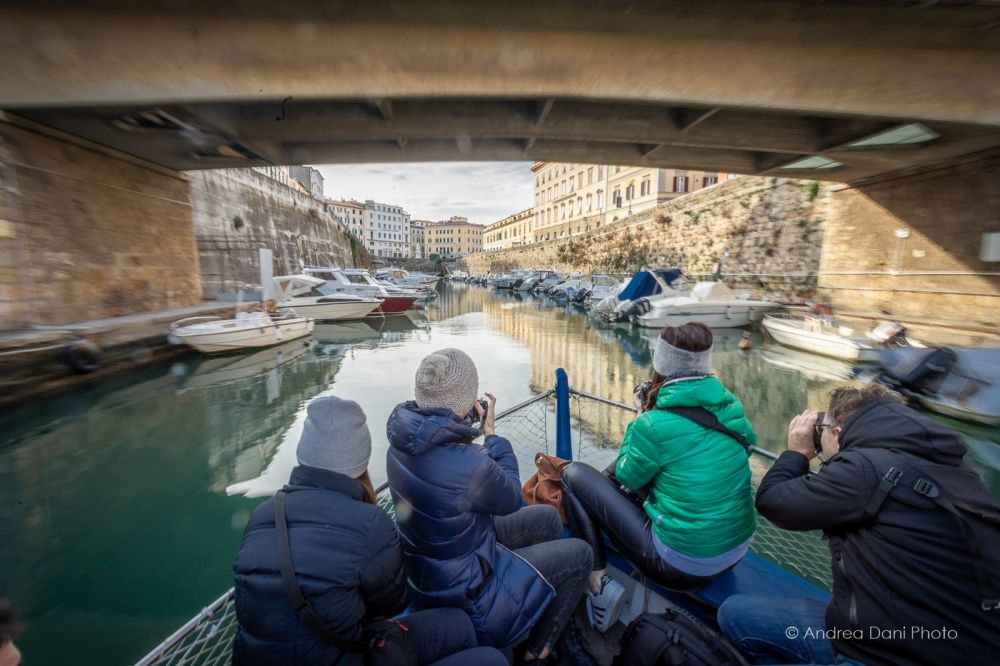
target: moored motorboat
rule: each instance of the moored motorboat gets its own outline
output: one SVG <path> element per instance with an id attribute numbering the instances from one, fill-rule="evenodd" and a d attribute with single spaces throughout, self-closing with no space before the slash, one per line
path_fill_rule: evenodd
<path id="1" fill-rule="evenodd" d="M 681 279 L 682 273 L 681 269 L 653 268 L 639 271 L 633 274 L 628 283 L 614 296 L 608 297 L 599 302 L 592 308 L 592 312 L 600 315 L 611 321 L 628 321 L 633 314 L 639 314 L 645 304 L 645 299 L 663 294 L 673 294 L 677 291 L 672 285 Z"/>
<path id="2" fill-rule="evenodd" d="M 412 308 L 415 302 L 424 295 L 416 290 L 408 289 L 389 284 L 379 284 L 365 269 L 343 269 L 335 267 L 308 267 L 303 272 L 307 275 L 325 280 L 327 286 L 332 292 L 347 294 L 369 298 L 378 298 L 382 300 L 381 304 L 373 314 L 401 314 Z"/>
<path id="3" fill-rule="evenodd" d="M 665 294 L 657 298 L 648 298 L 648 310 L 632 316 L 632 321 L 640 326 L 658 329 L 668 325 L 676 326 L 692 322 L 698 322 L 712 328 L 740 328 L 761 320 L 766 313 L 778 307 L 777 303 L 752 299 L 733 291 L 721 282 L 704 281 L 695 283 L 689 288 L 676 295 Z"/>
<path id="4" fill-rule="evenodd" d="M 852 362 L 874 362 L 878 360 L 878 355 L 883 346 L 902 335 L 902 328 L 897 326 L 893 329 L 886 329 L 887 333 L 893 332 L 882 340 L 874 340 L 855 336 L 853 328 L 840 325 L 828 317 L 810 314 L 782 313 L 772 313 L 765 315 L 761 323 L 768 335 L 782 345 Z"/>
<path id="5" fill-rule="evenodd" d="M 992 425 L 1000 425 L 1000 348 L 898 348 L 882 350 L 879 358 L 881 370 L 876 380 L 892 388 L 927 409 L 950 417 Z"/>
<path id="6" fill-rule="evenodd" d="M 247 349 L 268 347 L 301 338 L 310 334 L 314 326 L 314 319 L 297 315 L 272 316 L 265 312 L 238 312 L 233 320 L 214 317 L 197 317 L 184 319 L 174 323 L 167 339 L 174 344 L 185 344 L 205 353 L 214 353 L 238 351 Z"/>
<path id="7" fill-rule="evenodd" d="M 382 299 L 334 292 L 326 286 L 325 280 L 307 275 L 292 275 L 273 278 L 278 308 L 290 309 L 299 314 L 309 316 L 316 320 L 329 321 L 360 319 L 374 312 L 382 303 Z"/>

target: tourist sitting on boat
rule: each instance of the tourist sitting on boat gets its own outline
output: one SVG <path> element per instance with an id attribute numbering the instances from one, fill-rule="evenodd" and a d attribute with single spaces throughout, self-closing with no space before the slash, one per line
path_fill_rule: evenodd
<path id="1" fill-rule="evenodd" d="M 789 663 L 940 664 L 994 664 L 1000 651 L 1000 510 L 975 471 L 962 462 L 966 449 L 955 433 L 901 404 L 893 393 L 878 384 L 862 388 L 846 387 L 832 391 L 826 414 L 808 410 L 795 417 L 789 426 L 788 447 L 762 479 L 755 503 L 760 514 L 782 528 L 799 531 L 821 529 L 832 552 L 832 602 L 733 595 L 720 606 L 719 626 L 749 657 Z M 816 473 L 810 472 L 810 461 L 819 454 L 827 459 Z"/>
<path id="2" fill-rule="evenodd" d="M 481 644 L 505 648 L 524 642 L 524 659 L 545 661 L 582 598 L 592 560 L 591 547 L 578 539 L 563 539 L 559 512 L 551 506 L 523 507 L 518 464 L 509 441 L 497 435 L 494 428 L 495 397 L 488 393 L 489 403 L 485 409 L 478 399 L 478 372 L 471 358 L 458 349 L 441 349 L 424 358 L 416 373 L 415 399 L 396 406 L 386 426 L 390 442 L 387 471 L 403 545 L 407 572 L 419 607 L 460 607 L 472 617 Z M 480 435 L 479 420 L 485 439 L 481 445 L 472 441 Z"/>
<path id="3" fill-rule="evenodd" d="M 13 641 L 21 631 L 22 627 L 18 620 L 17 613 L 12 604 L 6 599 L 0 599 L 0 666 L 21 666 L 21 654 Z"/>
<path id="4" fill-rule="evenodd" d="M 492 648 L 477 647 L 476 633 L 468 615 L 458 609 L 438 609 L 405 616 L 398 622 L 384 621 L 407 609 L 408 591 L 398 534 L 390 516 L 379 506 L 367 471 L 371 450 L 371 437 L 362 408 L 353 401 L 327 396 L 312 400 L 296 452 L 298 462 L 286 487 L 256 508 L 244 532 L 242 545 L 235 564 L 235 607 L 239 625 L 234 642 L 233 661 L 235 665 L 313 664 L 349 665 L 396 663 L 459 666 L 472 663 L 499 666 L 507 664 L 503 654 Z"/>
<path id="5" fill-rule="evenodd" d="M 572 532 L 590 543 L 595 554 L 587 598 L 588 617 L 596 629 L 605 633 L 618 619 L 625 589 L 608 575 L 603 538 L 606 534 L 621 555 L 645 575 L 666 588 L 684 591 L 700 589 L 733 568 L 746 554 L 755 530 L 748 448 L 756 439 L 741 402 L 711 373 L 712 331 L 700 323 L 664 327 L 654 346 L 652 382 L 637 388 L 635 399 L 640 415 L 628 425 L 614 467 L 605 473 L 578 461 L 563 469 L 563 500 Z"/>

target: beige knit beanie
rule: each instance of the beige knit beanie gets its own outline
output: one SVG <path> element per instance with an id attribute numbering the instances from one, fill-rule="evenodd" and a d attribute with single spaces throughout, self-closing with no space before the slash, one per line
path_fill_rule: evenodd
<path id="1" fill-rule="evenodd" d="M 415 399 L 418 406 L 423 409 L 436 408 L 447 408 L 460 417 L 464 417 L 471 411 L 478 396 L 478 373 L 473 360 L 463 351 L 452 348 L 446 348 L 432 353 L 423 359 L 416 373 L 415 380 Z"/>

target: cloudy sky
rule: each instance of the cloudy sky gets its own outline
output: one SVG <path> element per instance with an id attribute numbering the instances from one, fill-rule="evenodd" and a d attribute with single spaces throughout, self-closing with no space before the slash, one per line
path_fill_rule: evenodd
<path id="1" fill-rule="evenodd" d="M 315 165 L 323 175 L 326 196 L 339 199 L 374 200 L 384 203 L 401 205 L 415 219 L 438 221 L 457 215 L 467 216 L 474 223 L 488 224 L 530 207 L 533 196 L 530 162 L 448 162 L 440 163 L 332 165 Z"/>

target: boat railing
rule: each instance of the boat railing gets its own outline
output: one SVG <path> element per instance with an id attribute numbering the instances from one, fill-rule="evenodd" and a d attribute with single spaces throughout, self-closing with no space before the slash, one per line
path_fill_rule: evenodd
<path id="1" fill-rule="evenodd" d="M 621 439 L 628 423 L 636 417 L 636 408 L 625 403 L 569 387 L 565 371 L 556 372 L 556 386 L 496 414 L 497 431 L 511 442 L 522 474 L 526 478 L 534 469 L 534 458 L 538 452 L 584 462 L 601 469 L 614 462 Z M 233 590 L 230 590 L 200 612 L 139 662 L 139 666 L 165 665 L 176 666 L 215 666 L 229 663 L 236 622 Z M 751 551 L 826 590 L 831 586 L 828 550 L 816 532 L 790 532 L 778 528 L 759 515 L 757 529 Z M 754 489 L 777 455 L 755 445 L 749 457 Z M 395 518 L 394 508 L 387 483 L 376 489 L 379 505 Z"/>
<path id="2" fill-rule="evenodd" d="M 219 316 L 198 316 L 196 317 L 191 317 L 182 319 L 172 323 L 169 330 L 173 330 L 199 322 L 218 321 L 225 319 Z"/>

